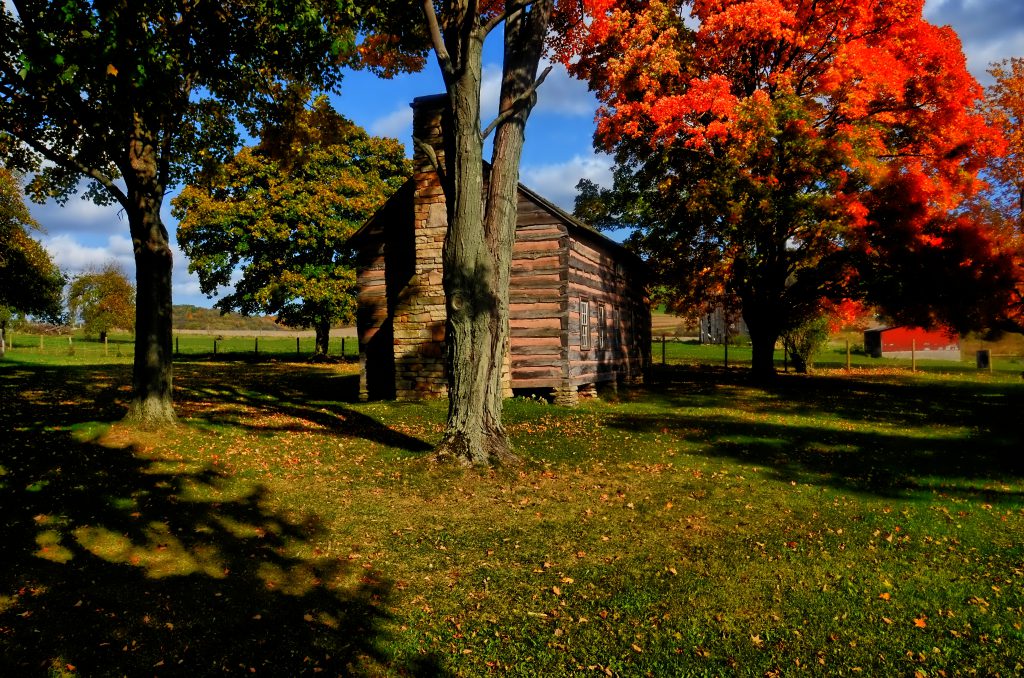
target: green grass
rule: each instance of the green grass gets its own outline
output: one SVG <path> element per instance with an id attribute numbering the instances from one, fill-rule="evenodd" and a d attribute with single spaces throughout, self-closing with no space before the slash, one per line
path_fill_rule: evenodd
<path id="1" fill-rule="evenodd" d="M 960 360 L 945 360 L 917 359 L 916 363 L 910 359 L 872 358 L 860 351 L 850 350 L 850 369 L 868 372 L 910 372 L 913 368 L 918 372 L 945 375 L 963 374 L 967 375 L 986 374 L 988 370 L 978 371 L 974 353 L 964 351 Z M 670 339 L 664 342 L 664 354 L 660 337 L 656 337 L 652 344 L 652 361 L 656 364 L 726 366 L 726 347 L 722 345 L 698 344 L 693 341 L 681 341 Z M 812 369 L 831 370 L 845 369 L 847 358 L 845 344 L 834 342 L 813 357 Z M 1024 356 L 994 355 L 992 359 L 992 374 L 1018 379 L 1024 371 Z M 749 367 L 751 362 L 751 349 L 749 344 L 728 345 L 728 367 Z M 787 364 L 783 350 L 775 351 L 775 364 L 779 371 L 785 371 Z"/>
<path id="2" fill-rule="evenodd" d="M 6 566 L 0 572 L 0 675 L 311 674 L 430 675 L 1011 675 L 1024 671 L 1024 467 L 1019 422 L 1024 386 L 1005 375 L 877 370 L 782 376 L 769 387 L 749 382 L 743 370 L 674 365 L 655 371 L 656 383 L 567 409 L 520 398 L 507 401 L 506 425 L 524 466 L 497 470 L 461 470 L 433 465 L 428 451 L 443 429 L 445 404 L 357 403 L 355 365 L 192 361 L 175 367 L 176 400 L 182 425 L 165 437 L 112 424 L 123 414 L 130 366 L 119 364 L 57 364 L 57 357 L 15 353 L 0 365 L 0 526 Z"/>

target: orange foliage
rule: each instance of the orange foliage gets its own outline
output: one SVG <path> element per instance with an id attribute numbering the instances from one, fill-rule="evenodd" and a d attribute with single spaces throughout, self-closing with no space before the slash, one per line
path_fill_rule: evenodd
<path id="1" fill-rule="evenodd" d="M 687 5 L 669 0 L 612 3 L 608 0 L 588 0 L 586 35 L 576 37 L 581 56 L 569 65 L 575 73 L 590 80 L 602 104 L 598 114 L 598 141 L 610 150 L 623 138 L 648 139 L 656 147 L 677 139 L 690 148 L 712 153 L 715 144 L 738 140 L 739 108 L 776 101 L 781 95 L 797 95 L 816 122 L 806 133 L 824 136 L 847 156 L 848 166 L 877 179 L 894 170 L 912 173 L 921 179 L 918 186 L 937 209 L 951 209 L 975 189 L 972 177 L 1000 147 L 1000 139 L 976 112 L 983 91 L 967 70 L 958 38 L 950 28 L 933 26 L 922 18 L 923 0 L 854 3 L 837 0 L 693 0 L 690 10 L 699 27 L 691 33 L 678 18 Z M 846 197 L 846 208 L 853 216 L 861 212 L 855 197 Z"/>

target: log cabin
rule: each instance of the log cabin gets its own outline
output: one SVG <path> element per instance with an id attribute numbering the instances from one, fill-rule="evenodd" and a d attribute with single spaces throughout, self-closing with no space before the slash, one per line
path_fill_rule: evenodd
<path id="1" fill-rule="evenodd" d="M 509 293 L 510 336 L 503 373 L 506 396 L 518 390 L 547 394 L 558 404 L 573 405 L 581 395 L 593 395 L 598 383 L 640 383 L 650 363 L 650 310 L 647 296 L 648 270 L 637 256 L 521 184 L 517 195 L 518 215 Z M 442 126 L 446 108 L 445 94 L 413 100 L 414 174 L 349 241 L 356 253 L 358 293 L 357 327 L 360 352 L 360 398 L 412 400 L 447 396 L 444 346 L 446 310 L 442 279 L 442 249 L 447 226 L 447 210 L 440 180 L 422 144 L 428 144 L 443 165 Z"/>

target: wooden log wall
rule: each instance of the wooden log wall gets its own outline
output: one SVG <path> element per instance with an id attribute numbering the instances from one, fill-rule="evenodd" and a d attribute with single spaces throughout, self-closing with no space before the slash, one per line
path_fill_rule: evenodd
<path id="1" fill-rule="evenodd" d="M 613 380 L 640 381 L 649 362 L 650 313 L 643 295 L 643 276 L 627 261 L 595 238 L 578 237 L 570 240 L 568 256 L 568 382 L 574 386 Z M 587 302 L 589 311 L 589 347 L 584 348 L 580 331 L 580 302 Z"/>
<path id="2" fill-rule="evenodd" d="M 557 388 L 563 384 L 565 377 L 565 342 L 567 298 L 567 253 L 568 231 L 565 224 L 549 211 L 536 204 L 521 193 L 518 202 L 519 215 L 511 270 L 509 319 L 510 335 L 511 387 L 516 388 Z"/>

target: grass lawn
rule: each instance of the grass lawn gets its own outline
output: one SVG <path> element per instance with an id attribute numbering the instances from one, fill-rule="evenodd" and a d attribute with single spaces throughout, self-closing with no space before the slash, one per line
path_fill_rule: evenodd
<path id="1" fill-rule="evenodd" d="M 566 409 L 519 397 L 507 403 L 506 424 L 524 463 L 519 469 L 463 470 L 431 464 L 430 449 L 441 433 L 446 404 L 357 403 L 357 365 L 196 361 L 176 365 L 176 401 L 181 423 L 170 435 L 156 435 L 114 424 L 123 413 L 131 372 L 124 360 L 11 352 L 0 364 L 0 675 L 490 675 L 795 675 L 1017 675 L 1024 671 L 1024 385 L 1016 374 L 937 374 L 882 370 L 782 376 L 768 388 L 750 383 L 744 370 L 672 365 L 656 370 L 657 383 Z"/>

